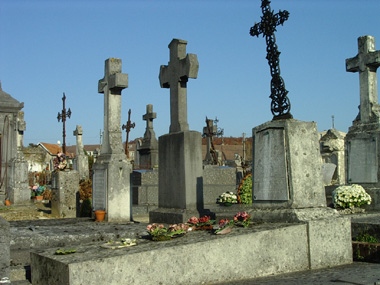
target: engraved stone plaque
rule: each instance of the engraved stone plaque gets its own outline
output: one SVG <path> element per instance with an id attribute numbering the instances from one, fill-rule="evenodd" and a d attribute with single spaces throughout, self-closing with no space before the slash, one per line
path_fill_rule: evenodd
<path id="1" fill-rule="evenodd" d="M 376 140 L 372 138 L 356 138 L 348 141 L 348 183 L 377 183 L 378 181 L 377 175 L 378 167 Z"/>
<path id="2" fill-rule="evenodd" d="M 289 200 L 288 178 L 287 172 L 285 148 L 284 129 L 282 128 L 270 128 L 256 133 L 254 140 L 255 148 L 254 184 L 253 191 L 257 201 L 285 201 Z"/>
<path id="3" fill-rule="evenodd" d="M 105 169 L 96 169 L 98 170 L 94 170 L 93 177 L 93 193 L 92 198 L 93 206 L 94 210 L 105 210 L 106 208 L 106 192 L 107 170 Z"/>

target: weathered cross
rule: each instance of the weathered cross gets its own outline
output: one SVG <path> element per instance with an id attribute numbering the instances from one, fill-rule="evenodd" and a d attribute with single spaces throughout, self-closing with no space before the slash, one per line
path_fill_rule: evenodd
<path id="1" fill-rule="evenodd" d="M 66 99 L 65 93 L 63 93 L 63 99 L 62 97 L 63 104 L 63 108 L 61 113 L 58 113 L 58 114 L 57 118 L 59 123 L 61 119 L 62 120 L 63 126 L 63 140 L 62 151 L 65 155 L 66 153 L 66 146 L 65 139 L 66 135 L 65 124 L 67 116 L 69 119 L 71 116 L 71 112 L 70 107 L 66 113 L 65 101 Z"/>
<path id="2" fill-rule="evenodd" d="M 219 136 L 223 135 L 224 131 L 223 129 L 218 129 L 217 125 L 214 125 L 214 121 L 215 120 L 208 119 L 206 115 L 206 127 L 203 128 L 203 137 L 206 137 L 207 141 L 207 145 L 206 160 L 213 163 L 213 164 L 217 164 L 218 160 L 215 148 L 213 142 L 213 136 Z M 216 123 L 218 123 L 218 119 L 216 117 L 215 122 Z"/>
<path id="3" fill-rule="evenodd" d="M 120 154 L 124 152 L 122 143 L 121 126 L 121 91 L 128 87 L 128 74 L 121 73 L 122 62 L 121 59 L 115 58 L 110 58 L 105 61 L 105 74 L 103 79 L 99 80 L 98 87 L 98 93 L 104 93 L 104 128 L 103 141 L 101 153 L 104 154 L 110 154 L 114 153 Z"/>
<path id="4" fill-rule="evenodd" d="M 153 137 L 154 137 L 153 122 L 153 121 L 157 116 L 155 112 L 153 112 L 153 106 L 152 104 L 148 104 L 146 107 L 146 113 L 147 114 L 143 115 L 143 120 L 147 121 L 146 122 L 146 130 L 144 136 L 144 138 L 148 138 L 149 139 Z"/>
<path id="5" fill-rule="evenodd" d="M 270 98 L 272 99 L 271 106 L 271 111 L 274 116 L 274 119 L 285 119 L 292 118 L 290 111 L 290 102 L 287 96 L 288 92 L 285 88 L 285 84 L 283 79 L 280 75 L 279 57 L 280 53 L 278 50 L 274 33 L 278 25 L 282 25 L 289 18 L 289 12 L 285 10 L 275 14 L 271 9 L 269 0 L 262 0 L 261 6 L 263 15 L 260 23 L 256 23 L 250 30 L 250 35 L 258 37 L 261 33 L 266 38 L 267 48 L 267 58 L 272 78 L 271 83 L 271 93 Z"/>
<path id="6" fill-rule="evenodd" d="M 178 39 L 173 39 L 169 45 L 170 53 L 170 60 L 168 65 L 161 65 L 159 77 L 161 88 L 170 88 L 170 109 L 171 123 L 169 131 L 170 133 L 184 131 L 189 129 L 187 118 L 187 82 L 189 78 L 197 78 L 199 66 L 198 60 L 196 54 L 186 54 L 186 49 L 187 41 Z"/>
<path id="7" fill-rule="evenodd" d="M 128 119 L 127 124 L 123 124 L 122 126 L 122 130 L 126 130 L 127 135 L 126 136 L 125 153 L 127 157 L 128 159 L 129 157 L 129 151 L 128 147 L 129 139 L 129 133 L 131 129 L 135 127 L 135 123 L 132 123 L 130 119 L 131 115 L 131 109 L 129 109 L 128 114 Z"/>
<path id="8" fill-rule="evenodd" d="M 380 64 L 380 51 L 375 51 L 375 41 L 374 37 L 367 35 L 358 38 L 358 54 L 352 58 L 346 59 L 346 72 L 359 72 L 360 90 L 360 122 L 369 122 L 373 116 L 374 107 L 378 107 L 377 82 L 376 71 Z"/>
<path id="9" fill-rule="evenodd" d="M 83 136 L 83 130 L 81 126 L 79 125 L 77 125 L 75 130 L 73 131 L 73 135 L 76 136 L 76 155 L 78 156 L 84 154 L 83 145 L 82 134 Z"/>

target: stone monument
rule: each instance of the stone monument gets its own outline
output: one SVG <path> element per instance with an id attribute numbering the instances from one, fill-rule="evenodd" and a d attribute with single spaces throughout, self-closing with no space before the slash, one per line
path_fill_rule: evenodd
<path id="1" fill-rule="evenodd" d="M 155 133 L 153 129 L 153 121 L 157 116 L 155 112 L 153 112 L 153 105 L 149 103 L 146 107 L 146 114 L 142 116 L 146 123 L 146 130 L 142 142 L 138 145 L 137 149 L 139 161 L 136 163 L 140 169 L 149 169 L 153 168 L 158 167 L 158 142 L 156 138 Z"/>
<path id="2" fill-rule="evenodd" d="M 122 63 L 121 59 L 114 58 L 110 58 L 105 61 L 105 74 L 103 79 L 99 80 L 98 93 L 104 93 L 104 131 L 103 142 L 101 148 L 101 153 L 93 167 L 93 206 L 94 210 L 106 210 L 106 221 L 130 221 L 132 217 L 130 181 L 131 165 L 128 161 L 123 148 L 121 128 L 121 91 L 128 87 L 128 75 L 121 72 Z"/>
<path id="3" fill-rule="evenodd" d="M 84 149 L 82 137 L 83 133 L 83 128 L 79 125 L 77 125 L 75 131 L 73 131 L 73 135 L 76 136 L 76 155 L 74 165 L 77 166 L 73 168 L 78 171 L 79 175 L 79 179 L 89 179 L 89 173 L 88 156 L 85 154 Z"/>
<path id="4" fill-rule="evenodd" d="M 203 208 L 202 201 L 203 193 L 201 135 L 199 132 L 189 130 L 189 126 L 187 120 L 187 82 L 189 78 L 197 78 L 199 66 L 196 54 L 186 54 L 186 49 L 187 41 L 177 39 L 173 39 L 169 45 L 170 53 L 170 60 L 168 65 L 161 66 L 159 77 L 161 88 L 170 88 L 170 114 L 171 122 L 168 134 L 159 137 L 159 208 L 149 213 L 150 222 L 177 223 L 184 222 L 192 216 L 199 216 L 199 211 Z"/>
<path id="5" fill-rule="evenodd" d="M 347 183 L 361 184 L 369 193 L 374 201 L 371 206 L 380 209 L 380 171 L 379 166 L 380 144 L 380 105 L 378 104 L 377 83 L 376 71 L 380 64 L 380 51 L 375 51 L 375 40 L 373 36 L 366 35 L 358 38 L 358 54 L 352 58 L 346 59 L 346 70 L 349 72 L 359 72 L 360 94 L 360 100 L 359 113 L 352 126 L 350 127 L 345 139 L 346 151 L 346 173 Z"/>
<path id="6" fill-rule="evenodd" d="M 30 201 L 30 191 L 28 187 L 28 164 L 23 155 L 23 134 L 26 128 L 26 124 L 24 120 L 24 112 L 20 110 L 24 107 L 24 103 L 21 103 L 2 90 L 0 82 L 0 200 L 3 201 L 7 199 L 16 204 Z"/>

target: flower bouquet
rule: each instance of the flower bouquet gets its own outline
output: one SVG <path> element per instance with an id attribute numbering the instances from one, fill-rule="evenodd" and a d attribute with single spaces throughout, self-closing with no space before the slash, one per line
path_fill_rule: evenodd
<path id="1" fill-rule="evenodd" d="M 371 204 L 371 197 L 365 190 L 361 185 L 354 184 L 349 186 L 341 186 L 335 189 L 332 193 L 333 203 L 335 208 L 339 208 L 344 209 L 348 208 L 352 210 L 356 207 L 359 207 L 367 204 Z"/>
<path id="2" fill-rule="evenodd" d="M 217 199 L 217 204 L 220 204 L 226 206 L 231 206 L 232 204 L 236 204 L 238 203 L 237 196 L 235 193 L 228 191 L 220 195 Z"/>
<path id="3" fill-rule="evenodd" d="M 245 212 L 238 212 L 233 218 L 235 225 L 246 227 L 248 227 L 250 222 L 251 216 Z"/>
<path id="4" fill-rule="evenodd" d="M 220 220 L 218 229 L 217 229 L 213 232 L 218 235 L 227 234 L 231 232 L 232 228 L 233 224 L 234 226 L 234 221 L 231 221 L 227 219 L 224 219 Z"/>
<path id="5" fill-rule="evenodd" d="M 59 153 L 58 152 L 57 157 L 55 157 L 53 161 L 54 165 L 54 170 L 57 171 L 61 171 L 65 169 L 67 165 L 66 157 L 64 153 Z"/>
<path id="6" fill-rule="evenodd" d="M 186 234 L 189 228 L 190 227 L 186 224 L 181 224 L 183 223 L 170 225 L 168 226 L 170 227 L 166 228 L 161 224 L 154 223 L 147 226 L 148 233 L 150 237 L 153 241 L 164 241 L 169 240 L 176 237 L 180 237 Z"/>
<path id="7" fill-rule="evenodd" d="M 199 219 L 195 217 L 190 218 L 188 221 L 189 226 L 194 230 L 211 230 L 215 221 L 216 220 L 212 220 L 210 216 L 206 216 L 199 218 Z"/>

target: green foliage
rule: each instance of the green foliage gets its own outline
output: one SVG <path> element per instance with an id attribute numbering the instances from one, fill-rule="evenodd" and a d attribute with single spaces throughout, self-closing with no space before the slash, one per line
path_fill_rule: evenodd
<path id="1" fill-rule="evenodd" d="M 92 200 L 90 199 L 85 199 L 87 200 L 83 200 L 80 210 L 80 217 L 91 217 L 92 209 Z"/>
<path id="2" fill-rule="evenodd" d="M 377 243 L 379 242 L 377 238 L 367 233 L 363 232 L 361 233 L 357 236 L 355 240 L 361 242 L 373 243 Z"/>
<path id="3" fill-rule="evenodd" d="M 74 253 L 78 250 L 76 249 L 60 249 L 56 250 L 55 254 L 58 255 L 65 255 Z"/>
<path id="4" fill-rule="evenodd" d="M 240 201 L 240 203 L 245 204 L 251 204 L 252 202 L 252 174 L 249 174 L 245 176 L 241 183 L 239 187 L 238 193 Z"/>

